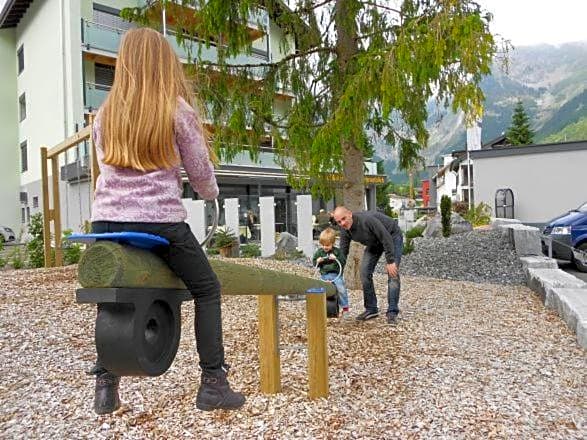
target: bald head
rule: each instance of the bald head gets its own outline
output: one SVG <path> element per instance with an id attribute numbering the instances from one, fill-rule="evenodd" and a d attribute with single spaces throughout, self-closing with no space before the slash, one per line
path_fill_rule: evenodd
<path id="1" fill-rule="evenodd" d="M 350 229 L 353 223 L 352 211 L 347 208 L 343 206 L 338 206 L 333 213 L 333 217 L 337 224 L 341 227 L 346 230 Z"/>

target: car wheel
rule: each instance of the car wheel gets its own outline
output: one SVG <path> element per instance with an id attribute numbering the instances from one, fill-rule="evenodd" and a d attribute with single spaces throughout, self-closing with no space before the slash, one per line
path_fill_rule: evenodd
<path id="1" fill-rule="evenodd" d="M 574 263 L 577 269 L 582 272 L 587 272 L 587 265 L 582 263 L 578 260 L 574 260 Z M 576 248 L 586 253 L 587 253 L 587 243 L 583 243 Z"/>

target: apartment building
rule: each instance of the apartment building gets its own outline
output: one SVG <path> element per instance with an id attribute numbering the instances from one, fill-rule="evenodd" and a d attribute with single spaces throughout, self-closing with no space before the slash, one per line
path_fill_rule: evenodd
<path id="1" fill-rule="evenodd" d="M 118 47 L 123 33 L 134 25 L 121 19 L 118 14 L 123 7 L 140 6 L 151 8 L 153 13 L 166 18 L 162 30 L 182 60 L 187 62 L 188 50 L 176 43 L 173 25 L 175 15 L 195 12 L 177 2 L 169 4 L 163 14 L 160 2 L 140 0 L 6 0 L 3 5 L 0 0 L 0 70 L 5 80 L 0 84 L 1 112 L 0 127 L 2 134 L 0 145 L 4 160 L 0 163 L 0 201 L 7 209 L 0 212 L 0 223 L 18 230 L 27 223 L 31 215 L 42 209 L 40 146 L 55 146 L 88 123 L 88 116 L 100 106 L 112 85 Z M 257 210 L 258 196 L 274 195 L 276 200 L 276 221 L 281 229 L 295 230 L 295 191 L 287 185 L 285 174 L 274 159 L 271 136 L 267 136 L 262 145 L 258 160 L 253 162 L 246 152 L 219 167 L 217 174 L 222 199 L 238 196 L 243 214 L 249 209 Z M 77 230 L 90 216 L 91 195 L 89 183 L 89 165 L 87 144 L 63 155 L 60 168 L 62 227 Z M 238 64 L 276 61 L 287 55 L 278 43 L 285 35 L 262 8 L 249 21 L 249 31 L 253 47 L 252 55 L 241 54 L 233 60 Z M 377 176 L 375 164 L 367 164 L 369 169 L 368 200 L 374 204 L 376 183 L 384 183 L 384 176 Z M 294 99 L 285 91 L 274 100 L 275 113 L 283 113 Z M 202 48 L 203 59 L 216 60 L 216 47 Z M 185 179 L 185 197 L 196 197 Z M 194 53 L 197 44 L 193 42 Z"/>

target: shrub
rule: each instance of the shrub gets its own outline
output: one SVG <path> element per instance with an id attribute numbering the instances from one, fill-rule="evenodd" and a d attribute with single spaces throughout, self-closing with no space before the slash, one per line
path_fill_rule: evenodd
<path id="1" fill-rule="evenodd" d="M 6 266 L 7 261 L 1 256 L 0 257 L 0 268 L 2 268 Z M 0 250 L 1 252 L 4 248 L 4 241 L 2 240 L 0 240 Z"/>
<path id="2" fill-rule="evenodd" d="M 450 236 L 451 232 L 451 199 L 447 195 L 443 195 L 441 199 L 441 210 L 442 232 L 444 237 Z"/>
<path id="3" fill-rule="evenodd" d="M 29 264 L 34 268 L 44 267 L 44 253 L 43 230 L 43 215 L 39 211 L 39 213 L 32 215 L 30 220 L 29 231 L 31 239 L 26 246 L 29 258 Z"/>
<path id="4" fill-rule="evenodd" d="M 410 229 L 406 232 L 405 236 L 405 240 L 403 250 L 403 254 L 406 255 L 410 253 L 414 250 L 413 239 L 417 237 L 421 237 L 425 228 L 422 226 L 418 226 Z"/>
<path id="5" fill-rule="evenodd" d="M 386 205 L 384 209 L 384 213 L 388 216 L 392 218 L 397 218 L 399 217 L 398 213 L 391 207 L 392 206 Z"/>
<path id="6" fill-rule="evenodd" d="M 218 228 L 213 236 L 213 246 L 218 249 L 233 245 L 236 242 L 238 242 L 238 237 L 228 228 L 222 229 Z"/>
<path id="7" fill-rule="evenodd" d="M 243 244 L 240 248 L 241 252 L 241 256 L 245 258 L 250 258 L 259 257 L 261 254 L 260 246 L 256 244 L 252 243 L 247 243 L 249 244 Z"/>
<path id="8" fill-rule="evenodd" d="M 452 203 L 452 211 L 456 212 L 457 213 L 463 217 L 467 214 L 468 210 L 469 210 L 468 203 L 461 201 L 457 201 Z"/>
<path id="9" fill-rule="evenodd" d="M 491 220 L 491 209 L 489 205 L 483 202 L 482 202 L 475 206 L 471 207 L 463 217 L 473 225 L 471 226 L 480 226 L 489 224 Z"/>
<path id="10" fill-rule="evenodd" d="M 24 259 L 22 255 L 20 247 L 17 246 L 14 250 L 10 255 L 10 263 L 14 269 L 20 269 L 24 267 Z"/>
<path id="11" fill-rule="evenodd" d="M 219 255 L 219 252 L 217 248 L 212 247 L 208 247 L 206 250 L 206 253 L 209 255 Z"/>
<path id="12" fill-rule="evenodd" d="M 81 256 L 81 245 L 78 243 L 73 243 L 68 241 L 67 238 L 74 232 L 70 229 L 68 229 L 63 231 L 62 247 L 63 251 L 64 264 L 66 265 L 77 264 Z"/>

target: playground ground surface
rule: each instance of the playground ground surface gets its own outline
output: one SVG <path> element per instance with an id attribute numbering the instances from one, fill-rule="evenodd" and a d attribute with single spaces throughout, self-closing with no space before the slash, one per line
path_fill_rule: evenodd
<path id="1" fill-rule="evenodd" d="M 575 336 L 553 312 L 544 308 L 537 295 L 526 287 L 441 280 L 403 276 L 400 319 L 396 327 L 386 326 L 384 316 L 367 322 L 333 319 L 328 320 L 330 395 L 329 399 L 307 400 L 305 312 L 304 301 L 280 302 L 280 324 L 282 393 L 269 396 L 259 393 L 257 349 L 257 306 L 255 297 L 223 297 L 224 340 L 228 362 L 232 365 L 230 380 L 234 388 L 245 393 L 248 401 L 240 411 L 201 412 L 194 407 L 199 381 L 193 326 L 193 305 L 185 302 L 182 309 L 182 338 L 177 356 L 169 371 L 157 378 L 122 378 L 121 387 L 122 408 L 112 415 L 97 416 L 92 411 L 93 379 L 83 373 L 91 367 L 95 355 L 93 340 L 95 307 L 75 304 L 76 267 L 1 272 L 0 279 L 0 438 L 179 438 L 270 439 L 311 438 L 323 439 L 440 438 L 525 438 L 580 439 L 587 437 L 587 353 L 576 344 Z M 236 261 L 314 277 L 313 270 L 282 261 L 241 259 Z M 362 312 L 361 291 L 350 291 L 352 315 Z M 380 306 L 386 307 L 384 275 L 375 276 Z"/>

